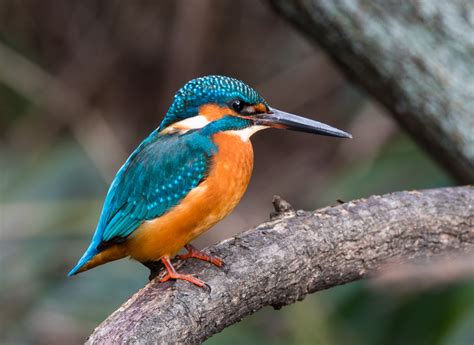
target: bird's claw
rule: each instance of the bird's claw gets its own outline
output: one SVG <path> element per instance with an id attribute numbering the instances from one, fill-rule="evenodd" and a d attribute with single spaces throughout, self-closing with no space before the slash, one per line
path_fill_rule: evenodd
<path id="1" fill-rule="evenodd" d="M 178 274 L 180 273 L 172 274 L 169 273 L 159 280 L 160 284 L 166 282 L 171 279 L 176 280 L 184 280 L 190 282 L 199 287 L 207 287 L 210 289 L 209 285 L 207 284 L 203 281 L 190 274 Z"/>
<path id="2" fill-rule="evenodd" d="M 184 260 L 191 258 L 195 258 L 196 259 L 208 262 L 218 267 L 222 268 L 224 265 L 224 261 L 218 257 L 208 254 L 198 250 L 194 247 L 193 246 L 188 244 L 184 247 L 188 250 L 188 253 L 179 255 L 176 256 L 177 259 Z"/>

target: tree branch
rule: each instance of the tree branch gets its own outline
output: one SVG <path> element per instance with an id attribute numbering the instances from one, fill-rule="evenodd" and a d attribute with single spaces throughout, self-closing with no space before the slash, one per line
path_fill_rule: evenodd
<path id="1" fill-rule="evenodd" d="M 211 286 L 211 291 L 200 289 L 186 282 L 169 282 L 161 284 L 154 280 L 138 292 L 96 328 L 88 340 L 88 344 L 122 343 L 199 343 L 265 306 L 280 307 L 303 299 L 307 294 L 374 275 L 389 260 L 400 258 L 407 260 L 430 257 L 443 253 L 453 252 L 462 253 L 474 250 L 474 187 L 461 187 L 396 193 L 349 202 L 333 207 L 329 207 L 312 212 L 294 211 L 288 204 L 275 200 L 280 212 L 270 221 L 211 247 L 208 251 L 225 259 L 226 267 L 224 271 L 201 262 L 187 261 L 179 270 L 185 273 L 195 273 Z"/>
<path id="2" fill-rule="evenodd" d="M 333 1 L 317 0 L 270 0 L 274 7 L 312 39 L 322 46 L 346 74 L 365 89 L 388 108 L 399 122 L 412 136 L 423 147 L 454 176 L 463 183 L 474 183 L 474 77 L 473 40 L 474 22 L 474 3 L 470 0 L 434 1 L 337 0 Z"/>

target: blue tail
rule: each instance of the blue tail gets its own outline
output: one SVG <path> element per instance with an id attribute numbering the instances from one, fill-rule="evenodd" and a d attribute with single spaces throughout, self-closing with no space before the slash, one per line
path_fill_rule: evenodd
<path id="1" fill-rule="evenodd" d="M 96 245 L 93 241 L 88 248 L 76 265 L 68 274 L 69 277 L 75 275 L 77 272 L 79 270 L 90 260 L 96 255 L 100 252 L 96 249 Z"/>

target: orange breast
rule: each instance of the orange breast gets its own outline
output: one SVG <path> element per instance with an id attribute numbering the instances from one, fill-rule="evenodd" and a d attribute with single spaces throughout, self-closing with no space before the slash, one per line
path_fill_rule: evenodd
<path id="1" fill-rule="evenodd" d="M 253 151 L 250 141 L 243 142 L 239 136 L 226 133 L 217 133 L 213 138 L 218 148 L 218 152 L 214 157 L 208 178 L 184 198 L 181 203 L 164 215 L 154 220 L 143 223 L 124 244 L 128 255 L 137 260 L 142 262 L 159 260 L 164 255 L 174 255 L 188 243 L 211 227 L 231 212 L 241 199 L 249 183 L 253 167 Z"/>

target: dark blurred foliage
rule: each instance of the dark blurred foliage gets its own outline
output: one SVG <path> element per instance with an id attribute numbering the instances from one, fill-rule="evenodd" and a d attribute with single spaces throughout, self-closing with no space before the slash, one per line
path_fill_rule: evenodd
<path id="1" fill-rule="evenodd" d="M 276 107 L 324 121 L 353 133 L 355 139 L 351 141 L 276 131 L 259 134 L 253 139 L 256 159 L 254 176 L 248 192 L 234 213 L 197 241 L 198 246 L 210 244 L 257 224 L 269 216 L 272 194 L 280 194 L 299 208 L 311 209 L 345 200 L 398 190 L 446 186 L 453 183 L 397 126 L 383 110 L 345 80 L 322 52 L 311 45 L 264 3 L 251 0 L 112 1 L 5 0 L 0 3 L 0 148 L 1 193 L 0 344 L 65 344 L 82 342 L 95 326 L 146 282 L 147 272 L 141 265 L 125 260 L 109 264 L 73 278 L 66 278 L 66 273 L 80 256 L 93 232 L 108 185 L 118 167 L 144 136 L 158 125 L 176 90 L 191 78 L 208 74 L 223 74 L 238 77 L 256 88 Z M 333 289 L 310 296 L 304 302 L 276 311 L 265 309 L 209 340 L 210 344 L 467 344 L 474 342 L 474 284 L 469 282 L 418 293 L 398 295 L 396 291 L 374 290 L 362 282 Z"/>

